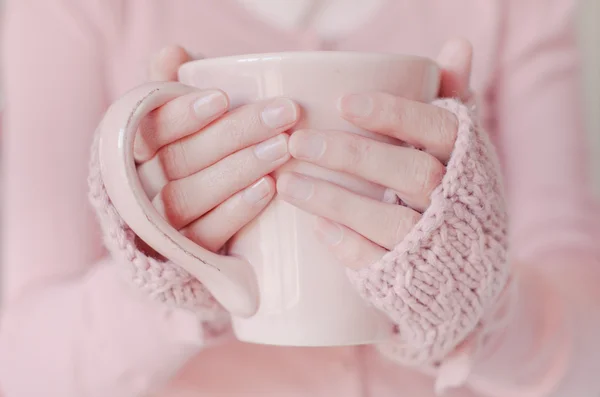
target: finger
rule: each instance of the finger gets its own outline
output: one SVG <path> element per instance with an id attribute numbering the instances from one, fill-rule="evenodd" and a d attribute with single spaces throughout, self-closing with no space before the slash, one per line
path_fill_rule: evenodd
<path id="1" fill-rule="evenodd" d="M 138 174 L 142 185 L 148 197 L 153 197 L 171 180 L 182 179 L 211 165 L 237 151 L 273 137 L 289 128 L 298 120 L 300 111 L 297 104 L 285 98 L 280 98 L 265 102 L 244 106 L 234 110 L 205 128 L 200 132 L 161 148 L 156 156 L 138 167 Z"/>
<path id="2" fill-rule="evenodd" d="M 300 112 L 298 105 L 286 98 L 278 98 L 269 101 L 243 106 L 232 111 L 210 124 L 197 133 L 186 137 L 175 143 L 161 148 L 151 162 L 159 162 L 168 180 L 177 180 L 193 174 L 213 164 L 231 154 L 275 136 L 289 129 L 298 121 Z"/>
<path id="3" fill-rule="evenodd" d="M 358 270 L 363 267 L 369 266 L 379 260 L 386 254 L 386 250 L 352 230 L 341 225 L 321 217 L 316 220 L 315 229 L 320 241 L 328 246 L 336 258 L 344 265 L 352 269 Z"/>
<path id="4" fill-rule="evenodd" d="M 384 93 L 366 93 L 344 96 L 340 102 L 340 109 L 344 118 L 356 125 L 364 129 L 392 137 L 424 150 L 444 162 L 448 160 L 453 149 L 457 134 L 458 122 L 454 114 L 447 110 L 434 105 L 422 103 Z"/>
<path id="5" fill-rule="evenodd" d="M 353 230 L 378 245 L 391 250 L 401 241 L 420 218 L 419 214 L 413 210 L 403 206 L 388 204 L 358 195 L 331 183 L 293 173 L 284 173 L 277 180 L 277 190 L 281 197 L 293 205 L 315 215 L 320 216 L 341 224 Z"/>
<path id="6" fill-rule="evenodd" d="M 275 184 L 272 178 L 267 176 L 262 178 L 257 182 L 244 190 L 234 195 L 199 219 L 192 223 L 181 231 L 184 235 L 201 246 L 216 253 L 226 242 L 245 225 L 252 220 L 264 209 L 274 196 L 275 190 Z"/>
<path id="7" fill-rule="evenodd" d="M 140 183 L 147 197 L 152 198 L 156 196 L 165 185 L 169 182 L 159 162 L 153 161 L 149 161 L 137 167 L 137 172 Z"/>
<path id="8" fill-rule="evenodd" d="M 226 112 L 229 106 L 229 100 L 223 92 L 218 90 L 208 90 L 206 91 L 198 91 L 178 97 L 152 112 L 141 122 L 138 134 L 135 139 L 134 146 L 134 157 L 137 162 L 146 162 L 162 147 L 196 132 Z"/>
<path id="9" fill-rule="evenodd" d="M 472 65 L 473 50 L 472 45 L 468 40 L 462 39 L 455 39 L 447 42 L 443 47 L 438 57 L 437 61 L 441 69 L 441 74 L 440 97 L 454 97 L 466 102 L 470 99 L 471 94 L 470 87 L 470 80 Z"/>
<path id="10" fill-rule="evenodd" d="M 192 58 L 190 54 L 183 48 L 179 46 L 169 46 L 164 48 L 154 56 L 150 63 L 149 74 L 149 79 L 152 81 L 177 81 L 178 77 L 177 75 L 179 67 L 183 64 L 190 61 Z"/>
<path id="11" fill-rule="evenodd" d="M 290 154 L 295 158 L 316 164 L 329 169 L 355 175 L 375 183 L 392 189 L 397 192 L 405 203 L 418 211 L 422 211 L 429 206 L 431 193 L 440 183 L 445 172 L 445 168 L 441 162 L 429 154 L 415 149 L 387 144 L 347 132 L 308 130 L 298 130 L 291 135 L 289 143 Z"/>
<path id="12" fill-rule="evenodd" d="M 231 155 L 211 166 L 188 177 L 174 181 L 169 182 L 153 200 L 153 204 L 169 223 L 175 228 L 180 229 L 197 219 L 236 193 L 250 185 L 262 177 L 272 172 L 290 158 L 287 148 L 287 134 L 281 134 L 275 137 L 254 146 L 242 150 Z"/>

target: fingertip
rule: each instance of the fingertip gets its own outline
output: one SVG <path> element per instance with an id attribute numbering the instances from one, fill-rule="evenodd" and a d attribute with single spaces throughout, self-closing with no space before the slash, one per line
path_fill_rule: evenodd
<path id="1" fill-rule="evenodd" d="M 274 193 L 276 189 L 276 182 L 274 178 L 270 175 L 267 175 L 262 178 L 262 180 L 263 178 L 273 192 Z"/>
<path id="2" fill-rule="evenodd" d="M 288 103 L 291 108 L 292 108 L 294 113 L 293 114 L 294 123 L 298 122 L 302 116 L 302 109 L 300 105 L 294 100 L 288 97 L 282 96 L 284 97 L 277 98 L 276 101 L 282 101 Z"/>
<path id="3" fill-rule="evenodd" d="M 265 175 L 258 181 L 263 184 L 267 187 L 268 191 L 267 197 L 271 198 L 275 195 L 276 191 L 276 183 L 275 179 L 271 176 L 269 175 Z"/>
<path id="4" fill-rule="evenodd" d="M 348 120 L 364 119 L 370 117 L 373 113 L 375 105 L 375 94 L 368 92 L 363 93 L 356 93 L 345 95 L 338 99 L 337 107 L 343 117 Z"/>
<path id="5" fill-rule="evenodd" d="M 202 127 L 227 112 L 230 106 L 230 100 L 227 94 L 221 90 L 217 89 L 213 89 L 197 92 L 193 92 L 187 95 L 185 100 L 189 100 L 189 104 L 192 108 L 197 120 L 202 122 Z"/>
<path id="6" fill-rule="evenodd" d="M 450 64 L 454 64 L 458 61 L 462 61 L 466 60 L 470 62 L 472 58 L 473 51 L 473 47 L 470 41 L 464 38 L 458 37 L 446 41 L 441 50 L 437 58 L 438 63 L 442 66 Z"/>
<path id="7" fill-rule="evenodd" d="M 457 97 L 462 100 L 468 99 L 470 92 L 469 87 L 472 68 L 473 54 L 473 46 L 469 40 L 462 38 L 456 38 L 446 42 L 439 54 L 437 61 L 442 71 L 442 81 L 440 89 L 440 97 Z"/>
<path id="8" fill-rule="evenodd" d="M 297 102 L 293 101 L 292 101 L 295 108 L 296 114 L 296 122 L 294 123 L 298 123 L 301 119 L 303 116 L 303 112 L 302 108 Z"/>
<path id="9" fill-rule="evenodd" d="M 180 66 L 185 63 L 191 61 L 191 56 L 183 47 L 174 45 L 165 47 L 158 52 L 152 59 L 149 74 L 150 79 L 154 81 L 177 81 L 177 73 Z"/>
<path id="10" fill-rule="evenodd" d="M 266 199 L 265 206 L 272 200 L 276 193 L 276 183 L 273 177 L 269 176 L 266 176 L 263 178 L 269 189 L 269 193 L 268 194 L 265 198 Z"/>
<path id="11" fill-rule="evenodd" d="M 136 163 L 140 163 L 144 162 L 148 160 L 150 150 L 147 144 L 143 138 L 139 133 L 134 139 L 133 152 L 134 159 Z"/>
<path id="12" fill-rule="evenodd" d="M 313 195 L 313 189 L 310 180 L 306 176 L 291 172 L 284 172 L 278 176 L 276 182 L 276 190 L 280 197 L 287 201 L 303 201 Z M 310 184 L 310 186 L 306 185 Z"/>
<path id="13" fill-rule="evenodd" d="M 306 135 L 306 130 L 299 129 L 294 131 L 289 134 L 288 141 L 288 149 L 293 158 L 297 153 L 298 140 L 302 139 L 303 136 Z"/>
<path id="14" fill-rule="evenodd" d="M 289 181 L 291 177 L 291 173 L 289 172 L 284 172 L 279 175 L 278 176 L 275 182 L 275 185 L 276 191 L 283 191 L 286 185 Z"/>
<path id="15" fill-rule="evenodd" d="M 270 199 L 274 194 L 275 190 L 274 183 L 272 179 L 265 177 L 261 177 L 258 181 L 246 188 L 242 194 L 242 196 L 246 202 L 253 206 L 266 206 Z"/>

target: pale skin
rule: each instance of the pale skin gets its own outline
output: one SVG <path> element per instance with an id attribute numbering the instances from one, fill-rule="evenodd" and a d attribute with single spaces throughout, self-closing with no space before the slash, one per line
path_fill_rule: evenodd
<path id="1" fill-rule="evenodd" d="M 141 180 L 155 206 L 173 226 L 199 245 L 216 252 L 241 228 L 259 214 L 277 193 L 286 201 L 317 216 L 315 231 L 344 265 L 356 269 L 373 263 L 399 243 L 428 207 L 430 194 L 439 185 L 456 139 L 457 121 L 453 114 L 433 105 L 420 103 L 383 93 L 359 93 L 340 98 L 339 109 L 341 116 L 361 128 L 398 139 L 422 150 L 383 143 L 342 131 L 297 130 L 289 135 L 285 133 L 297 123 L 302 109 L 290 99 L 278 98 L 230 110 L 228 97 L 219 90 L 199 91 L 176 98 L 155 111 L 142 125 L 136 139 L 134 151 Z M 327 168 L 352 174 L 391 189 L 405 205 L 390 204 L 360 196 L 331 183 L 291 173 L 283 173 L 276 182 L 269 174 L 293 157 Z M 440 96 L 468 100 L 472 52 L 472 46 L 462 39 L 447 42 L 437 60 L 442 69 Z M 152 60 L 149 79 L 156 81 L 176 81 L 178 67 L 192 57 L 181 47 L 167 47 Z"/>

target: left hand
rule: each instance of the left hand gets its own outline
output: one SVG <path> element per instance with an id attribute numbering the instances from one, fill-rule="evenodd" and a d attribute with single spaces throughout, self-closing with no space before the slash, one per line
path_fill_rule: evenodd
<path id="1" fill-rule="evenodd" d="M 357 269 L 375 262 L 399 243 L 418 221 L 422 213 L 428 208 L 431 194 L 441 181 L 454 146 L 458 125 L 456 117 L 450 112 L 434 105 L 416 102 L 384 93 L 365 93 L 346 96 L 340 102 L 340 110 L 344 118 L 363 129 L 395 138 L 422 150 L 384 143 L 346 132 L 302 130 L 293 133 L 289 141 L 289 150 L 293 157 L 333 170 L 349 173 L 388 188 L 396 193 L 406 206 L 390 204 L 361 196 L 328 182 L 291 173 L 281 175 L 277 183 L 277 189 L 281 197 L 292 204 L 318 216 L 316 231 L 339 259 L 350 268 Z M 462 40 L 447 42 L 438 58 L 442 71 L 440 97 L 454 97 L 464 101 L 468 100 L 472 53 L 471 44 Z"/>

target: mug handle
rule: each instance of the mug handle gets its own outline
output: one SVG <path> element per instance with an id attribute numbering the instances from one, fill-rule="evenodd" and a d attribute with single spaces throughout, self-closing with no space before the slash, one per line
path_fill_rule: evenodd
<path id="1" fill-rule="evenodd" d="M 203 248 L 186 238 L 160 215 L 146 195 L 139 179 L 133 154 L 133 142 L 141 120 L 152 111 L 177 97 L 194 91 L 194 88 L 175 82 L 146 83 L 130 91 L 118 100 L 109 108 L 100 125 L 99 157 L 101 173 L 108 195 L 119 214 L 136 235 L 167 259 L 180 266 L 201 281 L 221 305 L 232 314 L 241 317 L 248 317 L 256 313 L 259 299 L 256 276 L 249 263 L 241 259 L 217 254 Z"/>

